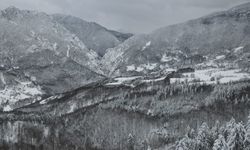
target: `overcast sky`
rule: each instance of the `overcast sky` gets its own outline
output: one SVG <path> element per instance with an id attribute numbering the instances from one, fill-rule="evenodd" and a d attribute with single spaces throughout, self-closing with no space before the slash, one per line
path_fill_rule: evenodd
<path id="1" fill-rule="evenodd" d="M 250 2 L 250 0 L 0 0 L 0 10 L 10 6 L 14 6 L 23 9 L 27 9 L 43 11 L 49 13 L 61 13 L 73 15 L 81 18 L 88 21 L 93 21 L 98 23 L 110 29 L 118 30 L 127 32 L 138 33 L 147 33 L 160 27 L 181 22 L 208 14 L 215 11 L 224 10 L 236 5 L 246 2 Z"/>

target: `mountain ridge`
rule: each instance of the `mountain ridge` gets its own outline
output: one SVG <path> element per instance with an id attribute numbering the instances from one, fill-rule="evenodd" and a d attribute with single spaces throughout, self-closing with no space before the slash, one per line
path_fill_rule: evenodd
<path id="1" fill-rule="evenodd" d="M 1 130 L 0 143 L 0 149 L 23 149 L 69 150 L 114 149 L 136 150 L 149 149 L 176 149 L 176 142 L 183 137 L 193 137 L 193 129 L 200 127 L 202 122 L 207 122 L 206 128 L 223 124 L 233 117 L 239 121 L 246 121 L 250 106 L 250 44 L 248 39 L 250 35 L 249 29 L 248 8 L 240 11 L 227 11 L 220 13 L 216 16 L 200 18 L 189 22 L 160 29 L 150 34 L 138 35 L 131 37 L 121 44 L 114 48 L 110 48 L 100 62 L 100 58 L 95 51 L 89 49 L 75 34 L 70 32 L 62 25 L 56 22 L 51 16 L 45 14 L 23 16 L 11 8 L 4 19 L 0 16 L 0 115 L 0 126 Z M 214 133 L 206 137 L 207 130 L 198 130 L 200 136 L 192 140 L 184 141 L 183 145 L 193 143 L 197 141 L 199 145 L 212 146 L 208 141 L 220 134 L 219 128 L 213 128 Z M 237 138 L 238 128 L 229 128 L 233 133 L 227 134 Z M 230 138 L 231 143 L 239 141 Z M 196 149 L 212 149 L 200 147 Z"/>
<path id="2" fill-rule="evenodd" d="M 52 15 L 55 20 L 61 24 L 70 31 L 78 36 L 82 42 L 86 43 L 86 44 L 89 49 L 92 49 L 98 53 L 101 57 L 106 53 L 106 49 L 114 47 L 118 45 L 126 40 L 132 36 L 134 34 L 127 33 L 123 33 L 112 30 L 110 30 L 94 22 L 88 22 L 80 18 L 69 15 L 57 14 L 53 14 L 55 15 Z"/>
<path id="3" fill-rule="evenodd" d="M 240 47 L 248 47 L 250 38 L 250 28 L 249 24 L 250 20 L 250 7 L 244 5 L 237 6 L 225 11 L 214 13 L 203 17 L 178 24 L 172 25 L 155 30 L 149 34 L 141 35 L 136 35 L 136 37 L 126 41 L 115 48 L 110 48 L 103 58 L 103 63 L 106 63 L 106 66 L 113 66 L 107 70 L 114 70 L 114 76 L 133 74 L 146 74 L 160 70 L 163 68 L 179 67 L 184 66 L 187 64 L 185 60 L 198 54 L 201 57 L 206 57 L 207 61 L 212 59 L 217 55 L 227 55 L 227 51 L 233 51 L 233 49 Z M 155 65 L 155 69 L 151 70 L 141 66 L 146 64 Z M 119 54 L 121 59 L 107 59 L 111 56 L 114 56 Z M 135 70 L 129 71 L 128 67 L 132 66 L 135 65 Z M 195 65 L 194 63 L 189 65 Z"/>
<path id="4" fill-rule="evenodd" d="M 40 86 L 43 91 L 42 93 L 52 94 L 69 91 L 75 88 L 80 87 L 91 82 L 104 78 L 98 60 L 98 56 L 95 51 L 87 49 L 84 43 L 80 39 L 54 20 L 50 15 L 36 11 L 22 10 L 14 7 L 10 7 L 0 11 L 0 23 L 1 27 L 0 40 L 0 53 L 1 61 L 0 59 L 1 71 L 1 87 L 10 89 L 21 81 L 20 83 L 28 81 Z"/>

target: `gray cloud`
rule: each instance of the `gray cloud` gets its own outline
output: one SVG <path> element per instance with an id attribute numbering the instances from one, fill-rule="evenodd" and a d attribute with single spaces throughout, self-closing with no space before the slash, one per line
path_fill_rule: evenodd
<path id="1" fill-rule="evenodd" d="M 213 12 L 227 9 L 238 4 L 246 2 L 250 2 L 250 0 L 1 0 L 1 4 L 0 8 L 3 9 L 9 6 L 15 6 L 22 9 L 27 9 L 43 11 L 49 13 L 61 13 L 73 15 L 81 18 L 88 21 L 93 21 L 98 23 L 111 29 L 120 30 L 128 32 L 139 33 L 146 33 L 158 28 L 164 26 L 181 22 L 208 14 Z"/>

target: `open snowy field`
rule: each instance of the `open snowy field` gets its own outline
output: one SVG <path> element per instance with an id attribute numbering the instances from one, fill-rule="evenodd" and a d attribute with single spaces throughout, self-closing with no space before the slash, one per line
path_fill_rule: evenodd
<path id="1" fill-rule="evenodd" d="M 171 79 L 171 83 L 182 82 L 201 82 L 209 84 L 221 83 L 225 83 L 242 80 L 245 79 L 250 79 L 250 74 L 242 72 L 241 71 L 240 69 L 225 69 L 215 68 L 217 69 L 213 69 L 197 70 L 192 73 L 184 73 L 182 78 L 173 78 Z"/>

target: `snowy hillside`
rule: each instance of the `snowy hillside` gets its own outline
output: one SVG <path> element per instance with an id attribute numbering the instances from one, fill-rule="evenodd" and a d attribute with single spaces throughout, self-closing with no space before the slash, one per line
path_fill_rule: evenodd
<path id="1" fill-rule="evenodd" d="M 216 150 L 247 150 L 250 146 L 249 134 L 250 84 L 250 2 L 240 6 L 183 23 L 158 29 L 149 34 L 136 35 L 126 34 L 110 30 L 95 23 L 91 23 L 72 16 L 60 15 L 49 15 L 45 13 L 19 9 L 12 7 L 0 11 L 0 141 L 0 150 L 121 150 Z"/>
<path id="2" fill-rule="evenodd" d="M 0 95 L 2 104 L 8 106 L 7 103 L 17 103 L 22 100 L 24 104 L 29 99 L 36 99 L 36 95 L 52 94 L 65 92 L 99 80 L 103 78 L 103 73 L 101 69 L 97 54 L 95 51 L 87 49 L 84 43 L 75 35 L 58 23 L 54 21 L 52 17 L 44 13 L 26 10 L 21 10 L 14 7 L 10 7 L 0 12 L 0 67 L 1 80 L 0 83 L 1 90 Z M 29 83 L 34 86 L 30 87 L 22 84 L 24 81 Z M 26 91 L 28 90 L 37 91 L 36 93 L 31 94 Z M 19 81 L 23 81 L 20 84 Z M 14 104 L 9 104 L 14 106 Z"/>
<path id="3" fill-rule="evenodd" d="M 187 67 L 192 66 L 215 59 L 223 59 L 223 57 L 227 57 L 224 62 L 228 61 L 234 56 L 233 51 L 237 51 L 244 48 L 244 52 L 249 56 L 250 51 L 249 46 L 250 36 L 248 30 L 250 30 L 249 25 L 249 13 L 250 11 L 249 2 L 241 7 L 236 7 L 229 10 L 212 14 L 204 17 L 179 24 L 165 27 L 157 30 L 147 35 L 136 36 L 126 41 L 115 48 L 109 49 L 107 54 L 104 56 L 103 63 L 110 67 L 111 72 L 114 76 L 134 74 L 138 75 L 151 73 L 152 72 L 159 71 L 163 68 L 165 69 L 179 67 Z M 246 68 L 247 59 L 242 60 L 236 57 L 235 62 L 231 61 L 232 64 L 242 66 L 243 63 Z M 141 67 L 141 65 L 154 64 L 154 69 Z M 131 66 L 134 66 L 135 70 L 126 69 Z M 110 57 L 112 56 L 118 56 L 116 57 Z"/>
<path id="4" fill-rule="evenodd" d="M 102 26 L 98 24 L 91 22 L 87 22 L 81 19 L 76 17 L 63 15 L 57 14 L 58 15 L 53 15 L 53 17 L 56 21 L 62 25 L 72 33 L 76 35 L 87 47 L 89 49 L 91 49 L 98 53 L 101 57 L 105 54 L 107 49 L 115 47 L 126 40 L 132 36 L 132 34 L 119 33 L 119 32 L 109 30 Z"/>

